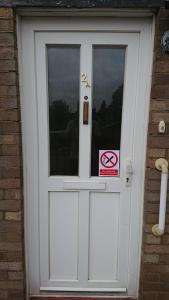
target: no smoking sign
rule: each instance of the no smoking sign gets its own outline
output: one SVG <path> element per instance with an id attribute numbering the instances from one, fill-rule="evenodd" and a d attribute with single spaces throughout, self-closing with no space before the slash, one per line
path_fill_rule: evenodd
<path id="1" fill-rule="evenodd" d="M 119 176 L 119 151 L 117 150 L 99 150 L 99 176 L 106 176 L 110 177 L 115 176 Z"/>

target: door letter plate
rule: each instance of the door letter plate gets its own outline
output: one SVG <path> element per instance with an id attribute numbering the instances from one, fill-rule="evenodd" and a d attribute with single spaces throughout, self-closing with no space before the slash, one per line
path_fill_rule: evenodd
<path id="1" fill-rule="evenodd" d="M 89 102 L 85 101 L 84 103 L 83 101 L 83 124 L 87 125 L 88 123 L 89 108 Z"/>

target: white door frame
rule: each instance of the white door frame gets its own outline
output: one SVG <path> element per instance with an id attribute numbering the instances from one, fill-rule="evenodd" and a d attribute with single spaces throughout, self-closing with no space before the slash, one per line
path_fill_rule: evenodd
<path id="1" fill-rule="evenodd" d="M 131 216 L 132 221 L 130 230 L 131 238 L 130 259 L 130 270 L 132 282 L 129 282 L 128 295 L 132 296 L 136 296 L 138 292 L 140 266 L 142 231 L 144 185 L 145 167 L 146 147 L 148 120 L 151 77 L 153 54 L 154 28 L 154 24 L 152 18 L 103 18 L 103 17 L 95 19 L 89 18 L 72 18 L 71 23 L 69 18 L 22 18 L 18 27 L 19 61 L 20 83 L 21 104 L 23 152 L 24 176 L 24 196 L 25 218 L 25 243 L 26 251 L 27 287 L 31 294 L 39 294 L 39 288 L 40 284 L 39 275 L 39 247 L 38 208 L 38 182 L 38 151 L 37 131 L 34 129 L 37 128 L 37 114 L 35 69 L 35 63 L 29 64 L 29 54 L 34 60 L 34 33 L 38 31 L 55 31 L 56 29 L 60 31 L 97 31 L 124 32 L 136 32 L 140 34 L 140 46 L 138 76 L 138 95 L 136 111 L 138 127 L 137 128 L 137 136 L 135 136 L 135 145 L 132 147 L 137 147 L 137 141 L 141 141 L 144 150 L 138 157 L 134 157 L 135 172 L 139 171 L 141 180 L 139 185 L 135 187 L 135 194 L 139 195 L 137 200 L 140 206 L 134 207 L 134 200 L 133 204 Z M 23 69 L 23 51 L 24 49 L 24 57 L 28 58 L 27 69 L 27 73 Z M 29 82 L 29 90 L 26 84 L 28 74 L 32 74 L 31 82 Z M 23 35 L 27 42 L 27 48 L 23 49 L 22 41 Z M 28 224 L 29 219 L 29 215 L 35 221 Z M 34 134 L 30 135 L 30 129 Z M 132 218 L 132 215 L 138 217 Z"/>

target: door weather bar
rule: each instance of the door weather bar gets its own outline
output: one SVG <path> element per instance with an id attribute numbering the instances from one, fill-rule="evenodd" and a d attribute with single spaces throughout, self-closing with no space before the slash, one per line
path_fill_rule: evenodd
<path id="1" fill-rule="evenodd" d="M 62 292 L 60 291 L 71 292 L 77 292 L 75 291 L 80 292 L 127 292 L 127 289 L 125 288 L 74 288 L 58 287 L 59 288 L 53 287 L 40 287 L 40 291 L 58 291 Z"/>

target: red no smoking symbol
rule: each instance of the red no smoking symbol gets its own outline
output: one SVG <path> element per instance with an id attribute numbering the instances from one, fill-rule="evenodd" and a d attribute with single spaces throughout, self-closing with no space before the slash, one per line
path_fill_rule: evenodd
<path id="1" fill-rule="evenodd" d="M 118 162 L 118 158 L 117 154 L 113 151 L 109 151 L 111 150 L 107 151 L 106 151 L 103 153 L 102 154 L 100 158 L 100 162 L 103 167 L 106 168 L 113 168 Z"/>

